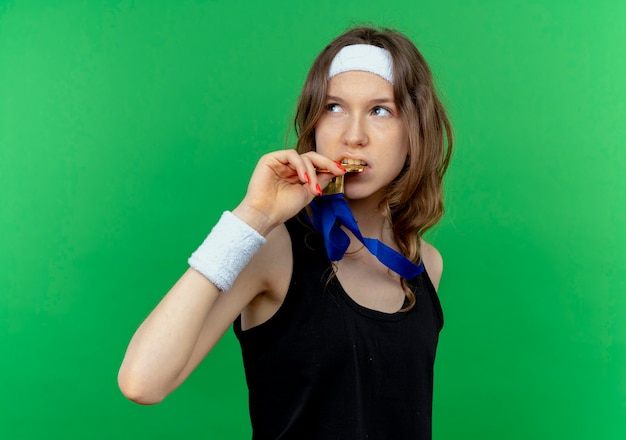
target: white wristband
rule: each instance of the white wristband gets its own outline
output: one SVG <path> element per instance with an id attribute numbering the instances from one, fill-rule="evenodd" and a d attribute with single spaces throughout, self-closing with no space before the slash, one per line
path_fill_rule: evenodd
<path id="1" fill-rule="evenodd" d="M 246 223 L 230 212 L 226 210 L 217 223 L 201 245 L 191 256 L 188 261 L 189 265 L 204 276 L 223 292 L 229 290 L 240 273 L 258 250 L 267 241 L 264 237 Z"/>

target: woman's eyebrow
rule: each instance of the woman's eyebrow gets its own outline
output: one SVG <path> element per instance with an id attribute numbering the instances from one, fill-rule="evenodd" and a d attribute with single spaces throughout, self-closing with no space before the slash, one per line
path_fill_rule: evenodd
<path id="1" fill-rule="evenodd" d="M 344 100 L 340 97 L 332 95 L 326 95 L 326 100 L 329 101 L 342 101 Z"/>
<path id="2" fill-rule="evenodd" d="M 385 97 L 386 98 L 376 98 L 369 101 L 370 103 L 375 104 L 394 104 L 395 102 L 396 101 L 392 98 L 389 98 Z"/>

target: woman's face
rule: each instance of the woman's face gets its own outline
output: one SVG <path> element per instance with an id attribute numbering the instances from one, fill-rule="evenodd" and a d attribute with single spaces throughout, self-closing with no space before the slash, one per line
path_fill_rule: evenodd
<path id="1" fill-rule="evenodd" d="M 398 175 L 404 166 L 408 152 L 408 133 L 394 101 L 393 86 L 382 78 L 372 73 L 360 71 L 349 71 L 337 75 L 329 80 L 325 109 L 315 129 L 316 148 L 317 152 L 334 160 L 349 163 L 355 162 L 366 166 L 362 173 L 352 173 L 346 176 L 344 196 L 348 199 L 362 199 L 372 197 L 380 201 L 384 196 L 387 187 Z"/>

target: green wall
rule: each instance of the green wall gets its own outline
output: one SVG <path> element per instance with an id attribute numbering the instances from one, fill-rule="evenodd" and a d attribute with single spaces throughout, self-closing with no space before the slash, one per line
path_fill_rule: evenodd
<path id="1" fill-rule="evenodd" d="M 316 53 L 334 36 L 354 23 L 373 22 L 403 30 L 417 43 L 431 63 L 456 131 L 456 151 L 447 181 L 447 216 L 429 238 L 444 254 L 446 268 L 439 292 L 447 318 L 437 358 L 434 439 L 626 439 L 626 127 L 626 3 L 620 0 L 572 1 L 384 1 L 248 2 L 245 8 L 233 1 L 0 1 L 0 439 L 249 438 L 245 387 L 238 345 L 230 333 L 189 380 L 158 407 L 140 407 L 125 400 L 117 390 L 116 373 L 127 343 L 137 325 L 187 266 L 186 261 L 223 209 L 232 209 L 243 195 L 254 161 L 264 152 L 282 147 L 303 78 Z"/>

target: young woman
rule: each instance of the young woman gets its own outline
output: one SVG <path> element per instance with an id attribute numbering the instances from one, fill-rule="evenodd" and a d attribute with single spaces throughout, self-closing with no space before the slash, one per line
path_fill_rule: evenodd
<path id="1" fill-rule="evenodd" d="M 399 32 L 356 27 L 337 38 L 321 52 L 310 70 L 300 98 L 295 122 L 298 135 L 297 149 L 272 152 L 262 157 L 253 172 L 246 196 L 232 212 L 225 212 L 200 248 L 189 259 L 190 267 L 138 329 L 131 341 L 119 373 L 120 388 L 129 399 L 142 404 L 157 404 L 187 378 L 232 324 L 242 347 L 254 439 L 407 439 L 430 439 L 434 357 L 443 318 L 436 290 L 443 269 L 439 252 L 420 237 L 442 217 L 442 179 L 449 162 L 452 140 L 450 124 L 435 91 L 429 67 L 414 45 Z M 343 194 L 329 196 L 322 193 L 332 178 L 344 179 Z M 358 168 L 360 172 L 346 173 L 346 168 Z"/>

